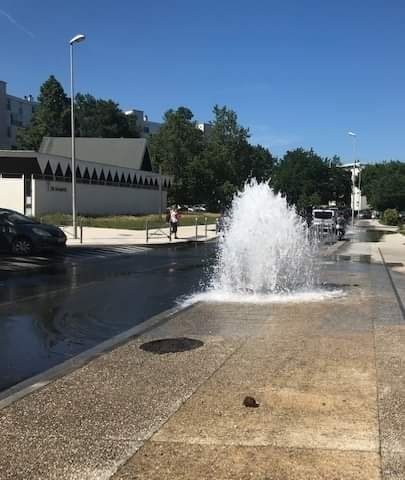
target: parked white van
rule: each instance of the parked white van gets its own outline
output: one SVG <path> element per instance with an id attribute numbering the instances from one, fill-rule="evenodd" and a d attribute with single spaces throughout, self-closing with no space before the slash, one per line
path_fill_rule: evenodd
<path id="1" fill-rule="evenodd" d="M 330 229 L 335 232 L 336 226 L 337 210 L 332 208 L 333 209 L 314 209 L 312 213 L 313 215 L 313 225 L 317 225 L 322 226 L 326 229 Z"/>

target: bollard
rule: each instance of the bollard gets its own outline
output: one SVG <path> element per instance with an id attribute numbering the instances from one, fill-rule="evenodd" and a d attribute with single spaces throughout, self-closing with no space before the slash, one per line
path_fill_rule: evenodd
<path id="1" fill-rule="evenodd" d="M 146 232 L 146 243 L 148 243 L 149 239 L 149 229 L 148 220 L 146 220 L 145 230 Z"/>
<path id="2" fill-rule="evenodd" d="M 80 227 L 80 244 L 84 243 L 83 242 L 83 226 L 81 222 Z"/>
<path id="3" fill-rule="evenodd" d="M 206 216 L 205 218 L 205 237 L 207 240 L 208 236 L 208 223 L 207 225 L 208 220 Z"/>
<path id="4" fill-rule="evenodd" d="M 195 241 L 199 240 L 198 239 L 198 217 L 196 217 L 195 220 Z"/>

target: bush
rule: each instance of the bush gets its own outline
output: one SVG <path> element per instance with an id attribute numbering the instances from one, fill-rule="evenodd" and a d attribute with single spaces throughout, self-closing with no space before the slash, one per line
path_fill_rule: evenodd
<path id="1" fill-rule="evenodd" d="M 395 209 L 387 209 L 384 211 L 383 218 L 383 223 L 387 225 L 392 225 L 397 226 L 399 221 L 399 215 L 397 210 Z"/>

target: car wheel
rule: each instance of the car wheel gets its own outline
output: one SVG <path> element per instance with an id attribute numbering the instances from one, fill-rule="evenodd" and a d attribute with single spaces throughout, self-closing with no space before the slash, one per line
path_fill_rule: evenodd
<path id="1" fill-rule="evenodd" d="M 31 240 L 27 238 L 24 237 L 20 237 L 13 240 L 12 245 L 12 253 L 16 255 L 22 255 L 26 256 L 31 254 L 33 250 L 33 244 Z"/>

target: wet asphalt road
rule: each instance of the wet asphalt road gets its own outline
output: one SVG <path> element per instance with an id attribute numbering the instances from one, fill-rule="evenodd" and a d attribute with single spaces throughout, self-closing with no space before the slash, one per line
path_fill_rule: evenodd
<path id="1" fill-rule="evenodd" d="M 215 243 L 196 246 L 149 249 L 140 249 L 126 255 L 98 258 L 90 262 L 51 262 L 43 264 L 40 270 L 27 268 L 24 272 L 14 273 L 0 270 L 0 391 L 49 368 L 175 305 L 183 297 L 199 289 L 201 282 L 207 277 L 208 265 L 215 254 Z"/>
<path id="2" fill-rule="evenodd" d="M 210 265 L 215 255 L 216 247 L 215 242 L 201 245 L 150 249 L 136 247 L 120 247 L 109 249 L 71 249 L 65 257 L 16 259 L 0 255 L 0 392 L 70 358 L 113 336 L 141 323 L 152 316 L 175 306 L 186 296 L 198 290 L 207 279 Z M 362 262 L 367 269 L 370 257 L 353 259 L 345 254 L 343 247 L 340 254 L 326 263 L 335 265 L 327 268 L 348 268 L 347 262 L 356 261 L 352 268 L 359 268 Z M 382 232 L 371 232 L 361 229 L 356 232 L 356 241 L 379 241 Z M 393 275 L 401 296 L 405 291 L 405 285 L 402 275 Z"/>

